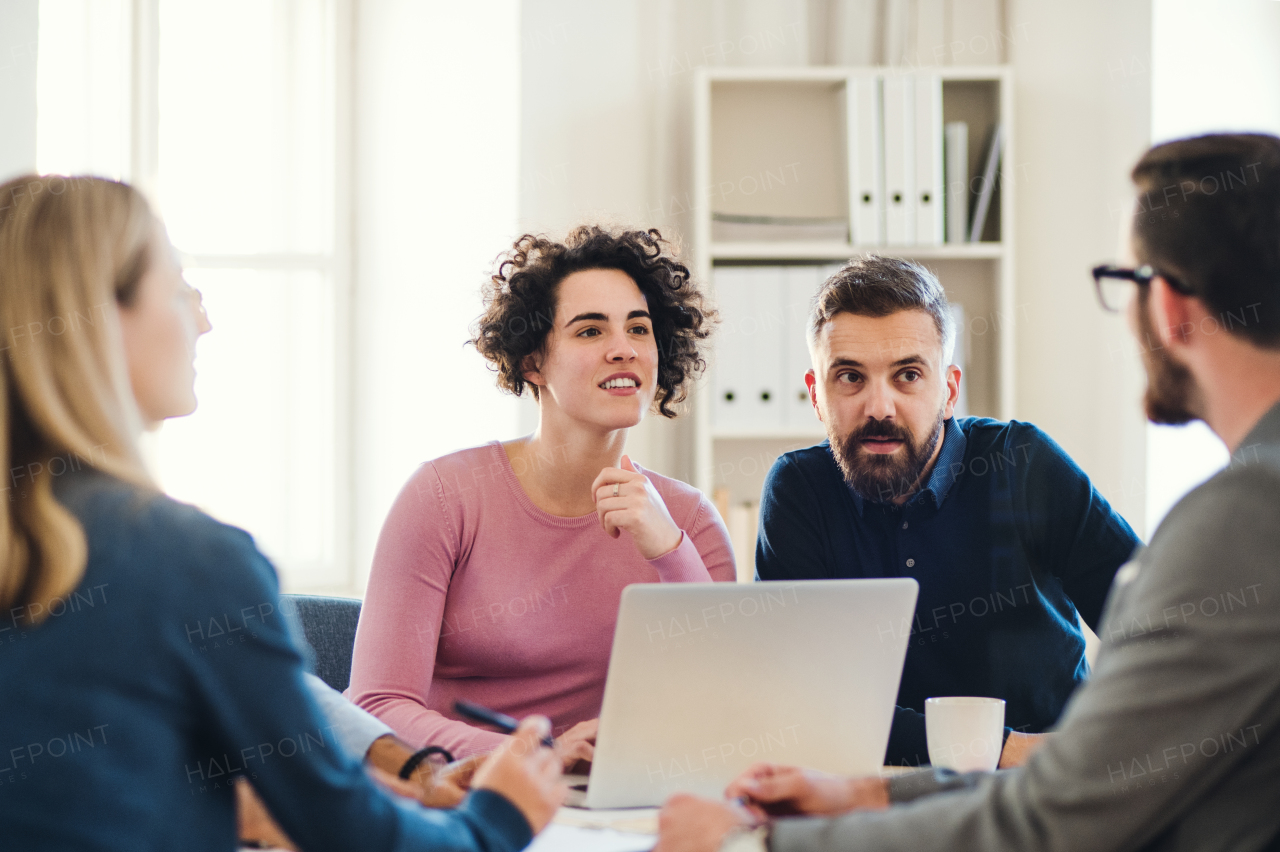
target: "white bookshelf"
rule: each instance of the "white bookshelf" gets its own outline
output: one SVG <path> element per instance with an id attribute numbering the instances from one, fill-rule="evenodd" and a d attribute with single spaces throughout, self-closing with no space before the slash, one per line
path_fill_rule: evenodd
<path id="1" fill-rule="evenodd" d="M 1018 162 L 1012 110 L 1012 77 L 1007 66 L 919 69 L 942 79 L 943 122 L 962 120 L 970 123 L 969 175 L 981 175 L 990 127 L 999 122 L 1004 132 L 998 199 L 983 235 L 986 241 L 924 245 L 870 245 L 838 240 L 713 240 L 713 213 L 830 218 L 843 215 L 852 228 L 856 198 L 851 186 L 845 92 L 855 79 L 871 73 L 900 74 L 904 69 L 851 67 L 779 68 L 702 68 L 694 82 L 694 186 L 701 188 L 695 200 L 694 259 L 700 277 L 713 291 L 717 266 L 833 264 L 865 252 L 915 259 L 936 272 L 952 301 L 964 306 L 969 357 L 965 372 L 970 414 L 1008 419 L 1014 410 L 1013 338 L 1018 317 L 1013 297 L 1015 236 L 1014 195 L 1010 190 Z M 727 488 L 732 506 L 756 501 L 771 461 L 784 451 L 816 443 L 826 437 L 815 415 L 811 426 L 713 426 L 713 388 L 719 352 L 712 351 L 710 374 L 700 383 L 695 400 L 695 466 L 698 486 L 710 495 Z M 807 179 L 777 184 L 772 196 L 747 199 L 745 192 L 734 198 L 720 190 L 738 174 L 763 186 L 792 162 L 790 175 L 798 175 L 803 162 Z"/>

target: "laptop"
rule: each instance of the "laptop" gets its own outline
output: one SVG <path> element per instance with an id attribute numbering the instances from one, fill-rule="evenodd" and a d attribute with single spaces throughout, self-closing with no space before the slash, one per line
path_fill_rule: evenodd
<path id="1" fill-rule="evenodd" d="M 917 597 L 917 582 L 908 578 L 760 583 L 631 584 L 622 593 L 585 806 L 592 809 L 659 806 L 671 793 L 683 791 L 719 798 L 730 781 L 753 763 L 765 761 L 854 775 L 878 773 L 883 763 Z"/>

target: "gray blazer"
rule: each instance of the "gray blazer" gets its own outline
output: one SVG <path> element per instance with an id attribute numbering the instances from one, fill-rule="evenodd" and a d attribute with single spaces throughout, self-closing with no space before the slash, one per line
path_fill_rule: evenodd
<path id="1" fill-rule="evenodd" d="M 1277 404 L 1251 431 L 1224 470 L 1176 504 L 1145 549 L 1117 573 L 1103 617 L 1098 666 L 1066 707 L 1057 732 L 1021 770 L 963 777 L 964 788 L 930 795 L 879 813 L 857 813 L 831 819 L 788 819 L 777 822 L 769 845 L 774 852 L 834 852 L 838 850 L 1081 850 L 1085 852 L 1132 850 L 1260 850 L 1280 835 L 1280 408 Z M 898 790 L 934 786 L 934 772 L 923 772 L 894 785 Z"/>

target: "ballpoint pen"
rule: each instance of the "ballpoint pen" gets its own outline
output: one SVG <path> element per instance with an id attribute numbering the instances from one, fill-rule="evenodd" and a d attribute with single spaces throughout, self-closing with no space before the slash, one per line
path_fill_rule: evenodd
<path id="1" fill-rule="evenodd" d="M 514 733 L 519 723 L 515 718 L 489 709 L 481 705 L 463 700 L 455 700 L 454 705 L 455 712 L 473 721 L 493 726 L 508 734 Z M 541 743 L 550 749 L 554 747 L 554 740 L 550 735 L 542 738 Z"/>

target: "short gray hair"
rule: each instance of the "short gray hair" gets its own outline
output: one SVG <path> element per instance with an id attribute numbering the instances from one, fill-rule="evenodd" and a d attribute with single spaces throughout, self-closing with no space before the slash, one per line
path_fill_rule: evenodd
<path id="1" fill-rule="evenodd" d="M 853 259 L 822 284 L 811 302 L 807 330 L 810 343 L 815 341 L 822 328 L 841 312 L 873 317 L 883 317 L 905 310 L 922 310 L 932 318 L 942 343 L 944 363 L 949 364 L 953 354 L 956 334 L 953 316 L 943 288 L 936 276 L 920 264 L 904 259 L 867 254 Z"/>

